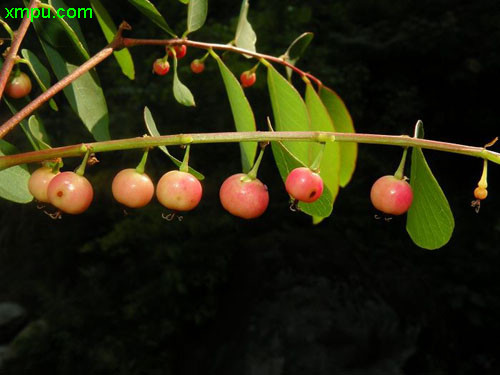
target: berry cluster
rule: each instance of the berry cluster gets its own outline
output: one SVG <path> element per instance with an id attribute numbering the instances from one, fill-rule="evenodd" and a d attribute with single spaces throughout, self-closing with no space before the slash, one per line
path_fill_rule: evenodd
<path id="1" fill-rule="evenodd" d="M 85 177 L 73 172 L 58 172 L 49 167 L 44 166 L 38 169 L 32 174 L 28 184 L 29 190 L 34 197 L 40 202 L 49 203 L 61 211 L 70 214 L 78 214 L 84 212 L 90 205 L 93 198 L 93 187 Z M 258 179 L 248 174 L 238 173 L 227 178 L 220 187 L 219 195 L 222 206 L 230 213 L 236 216 L 247 219 L 257 218 L 263 214 L 267 208 L 269 201 L 268 187 Z M 173 170 L 166 173 L 161 177 L 156 186 L 156 196 L 159 202 L 167 208 L 176 211 L 190 211 L 197 207 L 201 199 L 203 190 L 200 182 L 192 174 L 178 170 Z M 116 201 L 129 208 L 138 208 L 146 206 L 152 199 L 155 192 L 154 184 L 148 175 L 130 167 L 119 172 L 114 178 L 112 184 L 112 193 Z M 290 172 L 285 185 L 287 191 L 293 200 L 307 202 L 312 202 L 320 198 L 323 190 L 323 182 L 320 176 L 307 168 L 296 168 Z"/>

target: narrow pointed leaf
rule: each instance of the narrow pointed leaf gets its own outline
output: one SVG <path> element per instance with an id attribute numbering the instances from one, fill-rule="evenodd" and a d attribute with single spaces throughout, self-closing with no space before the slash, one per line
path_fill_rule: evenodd
<path id="1" fill-rule="evenodd" d="M 43 92 L 45 92 L 51 85 L 50 75 L 49 72 L 34 53 L 26 49 L 22 49 L 21 53 L 23 57 L 28 63 L 27 65 L 32 73 Z M 48 103 L 53 110 L 58 111 L 57 103 L 51 98 Z"/>
<path id="2" fill-rule="evenodd" d="M 323 152 L 322 160 L 320 166 L 320 174 L 325 184 L 329 189 L 332 195 L 333 204 L 337 196 L 339 190 L 340 174 L 340 148 L 338 142 L 326 142 Z M 330 132 L 335 132 L 334 125 L 328 113 L 319 96 L 309 82 L 306 87 L 306 105 L 308 109 L 311 120 L 311 130 Z M 313 152 L 314 158 L 318 153 L 322 145 L 312 143 L 314 147 Z"/>
<path id="3" fill-rule="evenodd" d="M 245 49 L 254 52 L 256 51 L 256 46 L 257 36 L 247 18 L 249 6 L 249 0 L 243 0 L 241 8 L 235 36 L 234 40 L 237 47 Z M 250 57 L 249 55 L 245 57 Z"/>
<path id="4" fill-rule="evenodd" d="M 281 75 L 276 70 L 272 65 L 268 64 L 268 73 L 267 78 L 276 130 L 281 131 L 311 131 L 310 120 L 307 108 L 302 98 L 296 89 Z M 314 159 L 313 151 L 314 147 L 310 142 L 296 142 L 288 141 L 283 143 L 286 148 L 298 159 L 308 167 Z"/>
<path id="5" fill-rule="evenodd" d="M 454 227 L 454 219 L 448 202 L 445 195 L 431 171 L 420 148 L 412 148 L 412 154 L 410 183 L 412 187 L 414 195 L 413 203 L 408 212 L 406 229 L 414 243 L 423 248 L 431 250 L 439 248 L 443 246 L 450 240 Z"/>
<path id="6" fill-rule="evenodd" d="M 144 118 L 146 127 L 150 135 L 156 137 L 161 136 L 157 128 L 156 124 L 148 107 L 144 107 Z M 176 166 L 180 167 L 182 162 L 170 154 L 166 146 L 159 146 L 158 148 L 167 155 Z M 189 167 L 189 172 L 194 175 L 197 179 L 202 180 L 204 179 L 204 175 Z"/>
<path id="7" fill-rule="evenodd" d="M 57 17 L 52 19 L 45 19 L 39 18 L 33 20 L 34 27 L 40 39 L 41 44 L 56 76 L 60 80 L 72 72 L 90 58 L 84 47 L 84 41 L 80 41 L 75 31 L 62 19 Z M 84 74 L 63 90 L 70 105 L 97 141 L 101 141 L 110 139 L 108 127 L 109 122 L 107 106 L 97 73 L 93 70 Z"/>
<path id="8" fill-rule="evenodd" d="M 305 32 L 295 39 L 291 44 L 285 53 L 284 57 L 287 61 L 293 65 L 295 65 L 299 59 L 300 59 L 312 40 L 315 35 L 311 32 Z M 289 79 L 291 78 L 292 70 L 287 67 L 287 75 Z"/>
<path id="9" fill-rule="evenodd" d="M 187 28 L 186 35 L 201 28 L 205 22 L 207 15 L 207 11 L 208 7 L 207 0 L 190 0 L 188 5 L 187 24 Z"/>
<path id="10" fill-rule="evenodd" d="M 28 182 L 30 175 L 26 166 L 27 165 L 19 165 L 0 171 L 0 197 L 17 203 L 27 203 L 32 202 L 33 198 L 28 189 Z M 19 152 L 14 146 L 4 140 L 0 140 L 0 156 L 16 154 Z"/>
<path id="11" fill-rule="evenodd" d="M 228 97 L 234 120 L 236 129 L 238 131 L 256 131 L 256 125 L 254 115 L 251 107 L 238 80 L 218 56 L 214 53 L 211 54 L 217 62 L 221 73 Z M 258 143 L 256 142 L 240 142 L 241 157 L 243 172 L 247 173 L 253 165 L 257 151 Z"/>
<path id="12" fill-rule="evenodd" d="M 114 23 L 111 17 L 107 11 L 102 4 L 100 0 L 90 0 L 90 3 L 95 13 L 96 17 L 105 37 L 107 42 L 110 43 L 114 38 L 117 32 L 117 28 Z M 122 49 L 122 50 L 114 52 L 114 56 L 120 67 L 122 71 L 122 73 L 130 79 L 133 80 L 135 79 L 135 72 L 133 60 L 129 50 L 127 49 Z"/>
<path id="13" fill-rule="evenodd" d="M 283 142 L 272 142 L 271 144 L 275 161 L 281 176 L 284 181 L 290 172 L 295 168 L 307 166 L 303 163 L 294 157 L 292 153 L 283 144 Z M 330 216 L 333 206 L 333 197 L 327 185 L 325 186 L 322 195 L 317 201 L 311 203 L 299 202 L 298 207 L 302 212 L 315 217 L 322 217 L 322 218 Z"/>
<path id="14" fill-rule="evenodd" d="M 174 70 L 173 87 L 173 91 L 175 99 L 181 104 L 188 106 L 195 106 L 194 98 L 191 92 L 188 87 L 187 87 L 179 80 L 177 70 L 177 59 L 174 55 L 173 62 Z"/>
<path id="15" fill-rule="evenodd" d="M 154 23 L 165 31 L 173 37 L 177 37 L 174 31 L 169 26 L 164 18 L 153 4 L 148 0 L 129 0 L 129 2 Z"/>
<path id="16" fill-rule="evenodd" d="M 319 92 L 320 97 L 329 113 L 337 132 L 351 133 L 355 133 L 352 119 L 349 112 L 341 98 L 332 90 L 323 86 L 322 86 Z M 341 164 L 340 173 L 340 186 L 345 187 L 350 181 L 356 167 L 356 164 L 358 148 L 357 143 L 343 142 L 340 145 Z"/>
<path id="17" fill-rule="evenodd" d="M 50 144 L 50 140 L 48 135 L 45 130 L 42 124 L 35 115 L 31 115 L 28 121 L 29 130 L 37 142 L 38 144 L 38 149 L 49 149 L 51 148 Z"/>

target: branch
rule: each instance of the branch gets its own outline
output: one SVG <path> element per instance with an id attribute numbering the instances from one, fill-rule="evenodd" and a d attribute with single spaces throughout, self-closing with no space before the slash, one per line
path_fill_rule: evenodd
<path id="1" fill-rule="evenodd" d="M 322 82 L 316 77 L 309 73 L 305 72 L 281 58 L 270 55 L 259 53 L 236 47 L 230 44 L 226 44 L 208 43 L 176 38 L 177 39 L 146 39 L 122 38 L 123 47 L 126 48 L 142 45 L 155 45 L 159 46 L 176 45 L 184 45 L 196 48 L 208 50 L 210 49 L 226 51 L 251 56 L 258 59 L 264 59 L 290 68 L 302 77 L 306 77 L 317 84 L 319 88 L 322 86 Z"/>
<path id="2" fill-rule="evenodd" d="M 14 37 L 7 56 L 2 67 L 0 74 L 0 99 L 1 99 L 6 85 L 10 76 L 19 49 L 31 22 L 31 10 L 39 7 L 39 0 L 31 0 L 28 7 L 28 17 L 24 18 L 18 30 L 14 33 Z"/>
<path id="3" fill-rule="evenodd" d="M 89 149 L 93 152 L 106 152 L 133 149 L 142 149 L 163 146 L 212 143 L 224 143 L 250 141 L 301 141 L 324 142 L 351 142 L 367 144 L 379 144 L 406 147 L 417 147 L 466 155 L 481 158 L 500 165 L 500 153 L 487 150 L 486 148 L 415 138 L 404 135 L 398 136 L 391 135 L 327 132 L 280 132 L 256 131 L 254 132 L 232 132 L 210 133 L 182 134 L 153 137 L 141 137 L 73 145 L 0 157 L 0 170 L 21 164 L 37 162 L 58 158 L 73 157 L 82 157 Z"/>

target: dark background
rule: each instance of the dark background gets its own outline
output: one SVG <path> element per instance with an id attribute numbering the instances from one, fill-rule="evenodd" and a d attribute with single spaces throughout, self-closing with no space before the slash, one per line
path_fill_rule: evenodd
<path id="1" fill-rule="evenodd" d="M 427 160 L 448 197 L 457 223 L 452 241 L 437 251 L 418 249 L 406 235 L 404 218 L 375 221 L 368 190 L 375 179 L 396 169 L 401 153 L 399 148 L 361 145 L 357 170 L 350 185 L 340 192 L 331 217 L 315 227 L 307 216 L 288 210 L 288 199 L 269 151 L 258 175 L 270 188 L 271 204 L 262 218 L 247 222 L 226 214 L 218 200 L 218 188 L 226 176 L 240 171 L 238 145 L 205 145 L 192 147 L 191 165 L 205 174 L 203 203 L 181 221 L 164 221 L 159 203 L 126 214 L 112 199 L 109 183 L 121 168 L 135 166 L 141 154 L 134 151 L 98 155 L 101 163 L 87 171 L 96 193 L 92 207 L 86 213 L 53 221 L 33 204 L 19 205 L 2 201 L 0 208 L 0 302 L 16 302 L 25 310 L 11 325 L 0 327 L 2 374 L 113 374 L 236 374 L 255 375 L 334 374 L 499 374 L 500 240 L 499 166 L 490 164 L 489 195 L 477 215 L 469 205 L 481 171 L 482 161 L 458 155 L 426 151 Z M 258 36 L 257 49 L 278 56 L 303 31 L 313 31 L 316 37 L 298 66 L 313 73 L 342 96 L 351 111 L 357 132 L 412 135 L 415 122 L 422 118 L 427 138 L 482 146 L 499 134 L 500 12 L 498 1 L 425 0 L 420 2 L 379 0 L 297 1 L 253 0 L 249 17 Z M 188 63 L 203 53 L 190 49 L 178 72 L 195 96 L 197 108 L 184 108 L 174 101 L 171 90 L 172 75 L 161 77 L 151 75 L 151 62 L 164 53 L 161 48 L 139 47 L 132 50 L 138 77 L 133 83 L 121 75 L 113 58 L 98 67 L 110 112 L 110 127 L 113 138 L 144 135 L 143 106 L 149 106 L 162 133 L 232 131 L 233 121 L 217 68 L 210 58 L 202 76 L 190 74 Z M 190 38 L 225 43 L 233 38 L 240 2 L 210 1 L 207 25 Z M 56 114 L 45 108 L 40 112 L 57 146 L 92 140 L 60 96 L 56 96 L 62 110 Z M 163 38 L 164 34 L 125 2 L 107 2 L 116 23 L 125 18 L 133 27 L 130 36 Z M 246 90 L 261 129 L 265 129 L 265 119 L 271 112 L 263 70 L 259 69 L 256 87 Z M 181 33 L 185 24 L 184 6 L 176 0 L 155 2 L 174 29 Z M 93 54 L 106 45 L 95 20 L 80 20 Z M 159 151 L 154 151 L 146 170 L 155 181 L 173 166 Z M 238 74 L 255 63 L 236 56 L 226 56 L 226 63 Z M 22 133 L 17 129 L 7 140 L 22 145 Z M 32 30 L 25 45 L 40 50 Z M 72 6 L 88 6 L 84 1 L 67 1 Z M 77 159 L 66 161 L 66 168 L 77 167 Z"/>

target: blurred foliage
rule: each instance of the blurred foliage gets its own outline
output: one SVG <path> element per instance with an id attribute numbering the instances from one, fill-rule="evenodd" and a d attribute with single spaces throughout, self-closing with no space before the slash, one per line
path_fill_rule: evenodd
<path id="1" fill-rule="evenodd" d="M 368 196 L 369 185 L 378 177 L 396 169 L 401 151 L 377 146 L 361 147 L 358 168 L 350 185 L 341 191 L 332 216 L 314 228 L 306 217 L 288 210 L 288 198 L 267 152 L 260 176 L 270 188 L 271 204 L 263 218 L 247 223 L 227 215 L 218 203 L 218 187 L 226 175 L 240 171 L 238 145 L 203 145 L 192 149 L 192 166 L 206 175 L 202 205 L 179 221 L 164 221 L 158 204 L 126 214 L 112 199 L 109 187 L 114 173 L 139 161 L 139 151 L 99 155 L 101 162 L 87 172 L 97 192 L 94 203 L 86 214 L 52 221 L 33 205 L 22 206 L 2 201 L 0 225 L 0 299 L 16 301 L 27 309 L 31 323 L 11 343 L 11 358 L 1 370 L 4 374 L 39 373 L 50 367 L 52 374 L 334 374 L 497 374 L 500 370 L 498 338 L 500 305 L 498 244 L 500 239 L 498 168 L 490 168 L 490 194 L 477 216 L 469 206 L 483 164 L 460 156 L 428 152 L 425 156 L 451 202 L 457 225 L 451 242 L 441 250 L 429 253 L 412 245 L 405 232 L 403 219 L 375 220 Z M 410 135 L 416 119 L 423 119 L 428 138 L 483 145 L 497 135 L 499 112 L 495 93 L 500 83 L 500 13 L 496 0 L 425 0 L 420 2 L 379 0 L 289 1 L 285 2 L 253 0 L 248 17 L 258 35 L 257 50 L 279 56 L 300 33 L 311 30 L 316 36 L 299 65 L 339 92 L 352 111 L 357 131 Z M 113 138 L 145 134 L 142 113 L 145 104 L 151 109 L 161 133 L 233 130 L 233 120 L 215 61 L 208 60 L 202 77 L 191 75 L 187 63 L 203 54 L 192 49 L 178 67 L 182 81 L 194 92 L 197 108 L 182 108 L 172 97 L 171 76 L 161 78 L 151 75 L 151 62 L 164 53 L 161 48 L 141 47 L 132 50 L 137 76 L 133 83 L 120 74 L 117 64 L 111 58 L 98 68 L 110 109 L 110 130 Z M 233 36 L 240 4 L 210 0 L 207 25 L 190 38 L 227 43 Z M 59 145 L 91 140 L 73 114 L 63 106 L 56 116 L 43 108 L 47 129 Z M 129 34 L 138 37 L 165 36 L 132 9 L 114 1 L 103 1 L 118 24 L 123 18 L 134 26 Z M 258 127 L 264 129 L 270 106 L 261 70 L 255 86 L 246 92 L 255 111 Z M 184 30 L 184 7 L 180 1 L 155 1 L 174 30 Z M 96 21 L 80 21 L 93 54 L 105 44 Z M 160 152 L 153 152 L 146 171 L 156 180 L 173 165 Z M 236 73 L 249 68 L 253 62 L 225 54 L 225 62 Z M 28 38 L 27 49 L 40 50 L 34 38 Z M 16 131 L 8 139 L 18 145 L 22 135 Z M 78 160 L 66 160 L 66 168 L 76 167 Z"/>

